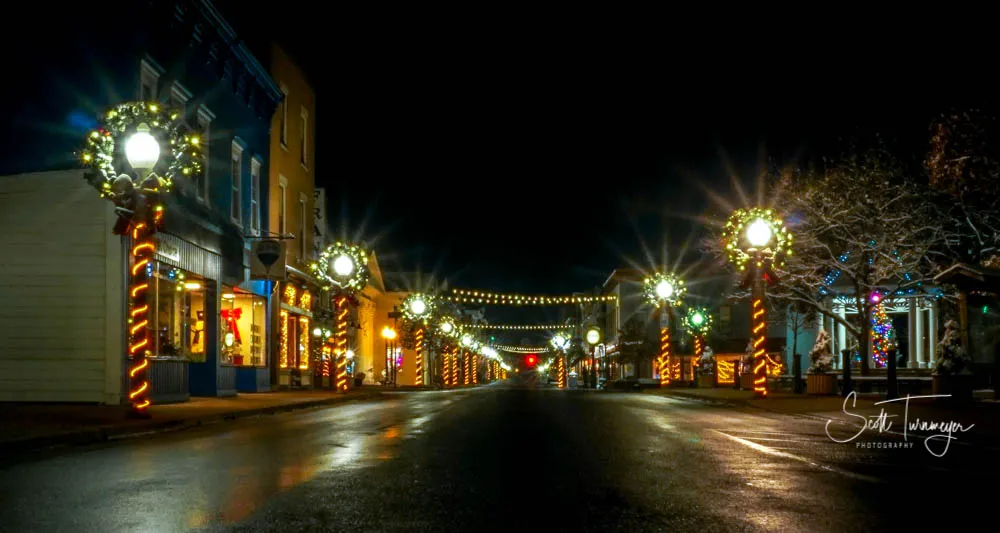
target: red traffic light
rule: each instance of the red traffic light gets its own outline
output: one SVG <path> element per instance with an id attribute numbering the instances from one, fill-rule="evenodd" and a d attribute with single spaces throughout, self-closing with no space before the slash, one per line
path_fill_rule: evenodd
<path id="1" fill-rule="evenodd" d="M 533 354 L 531 354 L 526 357 L 526 363 L 530 368 L 530 366 L 534 366 L 537 362 L 537 357 Z"/>

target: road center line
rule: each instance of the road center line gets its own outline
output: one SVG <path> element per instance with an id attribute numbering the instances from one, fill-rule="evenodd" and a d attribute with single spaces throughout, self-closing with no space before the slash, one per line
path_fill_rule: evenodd
<path id="1" fill-rule="evenodd" d="M 738 437 L 713 429 L 717 433 L 727 438 L 757 451 L 774 456 L 795 460 L 821 469 L 848 477 L 874 483 L 881 483 L 879 479 L 821 464 L 807 458 L 781 451 Z"/>

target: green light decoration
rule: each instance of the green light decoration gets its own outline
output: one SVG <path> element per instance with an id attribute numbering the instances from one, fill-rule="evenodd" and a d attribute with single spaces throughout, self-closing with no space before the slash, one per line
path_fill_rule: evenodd
<path id="1" fill-rule="evenodd" d="M 690 308 L 685 316 L 683 324 L 685 328 L 691 335 L 704 336 L 708 334 L 712 327 L 713 317 L 706 308 Z"/>
<path id="2" fill-rule="evenodd" d="M 680 304 L 687 291 L 684 281 L 673 274 L 657 273 L 644 279 L 644 293 L 646 301 L 658 308 L 665 304 L 669 306 L 676 306 Z"/>
<path id="3" fill-rule="evenodd" d="M 722 244 L 728 260 L 740 270 L 745 270 L 746 264 L 756 254 L 761 253 L 778 266 L 783 265 L 785 256 L 791 255 L 792 234 L 787 230 L 783 222 L 772 209 L 755 207 L 738 209 L 728 218 L 722 233 Z"/>
<path id="4" fill-rule="evenodd" d="M 421 293 L 412 293 L 403 300 L 402 307 L 403 318 L 409 321 L 421 321 L 426 322 L 433 314 L 436 304 L 435 300 L 432 296 Z"/>
<path id="5" fill-rule="evenodd" d="M 133 185 L 163 193 L 170 191 L 175 178 L 181 177 L 192 178 L 202 173 L 203 168 L 200 136 L 190 130 L 184 122 L 182 113 L 156 102 L 128 102 L 113 107 L 100 119 L 98 127 L 86 136 L 85 145 L 77 154 L 81 161 L 90 170 L 87 174 L 88 181 L 99 190 L 102 196 L 116 202 L 123 196 L 131 192 Z M 142 125 L 148 126 L 150 135 L 169 149 L 163 151 L 157 169 L 166 164 L 165 170 L 149 175 L 142 183 L 130 184 L 118 179 L 119 175 L 116 170 L 116 157 L 120 159 L 122 154 L 116 155 L 116 145 Z"/>
<path id="6" fill-rule="evenodd" d="M 367 284 L 370 278 L 370 269 L 368 265 L 368 251 L 358 245 L 351 245 L 341 242 L 336 242 L 321 253 L 319 260 L 310 264 L 311 273 L 324 283 L 323 290 L 329 290 L 335 287 L 342 291 L 352 293 L 363 289 Z"/>

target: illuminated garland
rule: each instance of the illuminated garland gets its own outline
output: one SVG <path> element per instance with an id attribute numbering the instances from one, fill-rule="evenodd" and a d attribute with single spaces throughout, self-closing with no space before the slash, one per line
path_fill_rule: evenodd
<path id="1" fill-rule="evenodd" d="M 567 376 L 565 362 L 565 356 L 560 356 L 557 361 L 558 369 L 558 387 L 561 389 L 565 389 L 567 386 Z"/>
<path id="2" fill-rule="evenodd" d="M 711 329 L 713 321 L 712 315 L 704 308 L 689 308 L 684 318 L 683 323 L 686 330 L 693 336 L 697 338 L 707 335 Z"/>
<path id="3" fill-rule="evenodd" d="M 331 373 L 330 361 L 333 357 L 333 353 L 332 348 L 328 345 L 324 345 L 321 350 L 323 358 L 322 359 L 322 364 L 321 373 L 323 377 L 330 377 Z"/>
<path id="4" fill-rule="evenodd" d="M 459 289 L 453 289 L 453 296 L 448 299 L 453 302 L 460 303 L 480 303 L 494 305 L 559 305 L 613 301 L 618 297 L 614 295 L 594 296 L 541 296 L 537 295 L 531 296 Z"/>
<path id="5" fill-rule="evenodd" d="M 280 310 L 280 320 L 281 322 L 279 326 L 280 332 L 280 345 L 279 349 L 280 361 L 280 368 L 287 368 L 289 365 L 289 356 L 288 343 L 289 339 L 288 316 L 288 311 Z"/>
<path id="6" fill-rule="evenodd" d="M 477 355 L 473 354 L 472 359 L 472 366 L 471 364 L 472 372 L 472 384 L 478 384 L 478 377 L 479 359 Z"/>
<path id="7" fill-rule="evenodd" d="M 424 328 L 418 328 L 415 333 L 415 369 L 416 373 L 415 384 L 418 386 L 423 386 L 423 359 L 424 337 Z"/>
<path id="8" fill-rule="evenodd" d="M 86 176 L 89 182 L 97 188 L 103 197 L 108 198 L 120 206 L 135 185 L 165 193 L 169 191 L 176 177 L 194 177 L 203 171 L 200 136 L 189 131 L 181 113 L 155 102 L 130 102 L 118 105 L 108 111 L 99 121 L 98 127 L 86 136 L 84 147 L 79 153 L 80 161 L 91 170 Z M 132 183 L 130 179 L 120 180 L 115 167 L 115 148 L 119 138 L 141 124 L 146 124 L 150 129 L 149 133 L 162 144 L 166 143 L 170 150 L 161 150 L 161 161 L 165 155 L 166 169 L 161 176 L 153 175 L 140 184 Z"/>
<path id="9" fill-rule="evenodd" d="M 463 353 L 462 361 L 463 359 L 463 385 L 470 385 L 470 379 L 469 370 L 471 357 L 468 351 Z"/>
<path id="10" fill-rule="evenodd" d="M 681 369 L 682 365 L 682 361 L 678 358 L 674 358 L 671 367 L 672 372 L 671 373 L 671 379 L 676 380 L 681 380 L 682 376 L 681 377 L 682 372 Z"/>
<path id="11" fill-rule="evenodd" d="M 753 385 L 755 393 L 765 397 L 768 393 L 766 380 L 767 376 L 767 365 L 770 358 L 766 355 L 766 313 L 762 298 L 757 298 L 752 302 L 753 340 Z"/>
<path id="12" fill-rule="evenodd" d="M 458 364 L 459 350 L 457 347 L 452 350 L 452 365 L 451 369 L 452 375 L 452 385 L 456 387 L 459 383 L 458 376 Z"/>
<path id="13" fill-rule="evenodd" d="M 684 285 L 684 281 L 672 274 L 655 273 L 654 275 L 646 277 L 643 284 L 644 296 L 648 302 L 658 308 L 664 303 L 673 306 L 679 306 L 688 289 Z M 658 292 L 658 288 L 663 284 L 667 284 L 670 288 L 670 294 L 661 296 Z"/>
<path id="14" fill-rule="evenodd" d="M 348 327 L 349 299 L 345 296 L 340 296 L 335 299 L 336 326 L 334 338 L 335 342 L 336 368 L 336 391 L 345 392 L 348 390 L 348 382 L 346 364 L 346 360 L 348 340 Z"/>
<path id="15" fill-rule="evenodd" d="M 495 349 L 512 353 L 545 353 L 552 349 L 548 347 L 532 347 L 522 346 L 506 345 L 496 344 L 491 346 Z"/>
<path id="16" fill-rule="evenodd" d="M 310 353 L 309 318 L 305 317 L 299 317 L 300 327 L 300 335 L 299 342 L 302 347 L 301 353 L 306 355 L 299 362 L 299 370 L 307 370 L 309 367 L 309 359 L 308 354 Z"/>
<path id="17" fill-rule="evenodd" d="M 129 400 L 133 410 L 139 413 L 145 413 L 150 404 L 150 384 L 146 377 L 149 364 L 148 358 L 152 355 L 150 336 L 150 307 L 149 303 L 150 283 L 150 275 L 146 267 L 153 262 L 155 251 L 153 240 L 153 228 L 141 222 L 133 226 L 132 235 L 133 247 L 131 251 L 131 274 L 129 286 L 130 305 L 129 316 L 127 320 L 129 335 L 128 357 L 130 365 L 129 372 Z"/>
<path id="18" fill-rule="evenodd" d="M 415 322 L 419 321 L 425 323 L 433 315 L 436 305 L 435 298 L 429 295 L 418 293 L 412 293 L 405 298 L 401 305 L 403 318 L 408 321 Z M 418 302 L 423 302 L 424 310 L 419 313 L 415 312 L 414 306 L 419 306 Z"/>
<path id="19" fill-rule="evenodd" d="M 660 352 L 658 360 L 658 372 L 660 376 L 660 385 L 665 386 L 669 385 L 671 380 L 670 371 L 670 360 L 671 352 L 669 328 L 662 326 L 660 333 Z"/>
<path id="20" fill-rule="evenodd" d="M 883 301 L 879 301 L 874 308 L 872 322 L 873 358 L 878 367 L 886 367 L 888 360 L 888 350 L 892 348 L 893 342 L 893 328 L 892 323 L 885 311 Z"/>
<path id="21" fill-rule="evenodd" d="M 717 382 L 721 384 L 731 384 L 735 382 L 734 374 L 735 370 L 735 363 L 729 361 L 717 360 Z"/>
<path id="22" fill-rule="evenodd" d="M 729 261 L 741 270 L 745 270 L 746 264 L 752 257 L 751 253 L 760 252 L 780 266 L 784 264 L 784 256 L 791 255 L 792 235 L 787 230 L 782 220 L 771 209 L 755 208 L 737 209 L 728 219 L 723 229 L 722 236 L 722 244 Z M 769 226 L 772 236 L 771 245 L 763 250 L 755 250 L 746 240 L 746 226 L 757 220 L 762 220 Z"/>
<path id="23" fill-rule="evenodd" d="M 329 290 L 334 287 L 352 293 L 363 289 L 367 284 L 370 278 L 370 269 L 368 265 L 368 252 L 359 245 L 349 245 L 339 241 L 329 246 L 320 254 L 318 261 L 310 263 L 310 270 L 316 278 L 324 282 L 323 290 Z M 336 268 L 341 258 L 347 258 L 350 262 L 350 271 L 343 276 L 338 273 Z"/>
<path id="24" fill-rule="evenodd" d="M 497 324 L 471 324 L 466 327 L 474 329 L 497 330 L 554 330 L 571 329 L 577 327 L 574 325 L 564 325 L 560 324 L 550 325 L 538 325 L 534 324 L 528 325 L 515 325 L 509 324 L 505 325 Z"/>

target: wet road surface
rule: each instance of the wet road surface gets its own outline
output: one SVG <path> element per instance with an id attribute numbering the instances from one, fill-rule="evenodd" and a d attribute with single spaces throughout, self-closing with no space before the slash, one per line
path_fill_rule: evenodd
<path id="1" fill-rule="evenodd" d="M 86 448 L 70 449 L 3 466 L 0 470 L 0 531 L 145 532 L 206 531 L 536 531 L 838 531 L 927 530 L 936 525 L 969 524 L 978 519 L 992 521 L 999 451 L 955 443 L 943 458 L 932 457 L 917 438 L 912 449 L 859 449 L 856 442 L 903 442 L 900 436 L 869 431 L 851 443 L 836 444 L 826 435 L 823 421 L 708 405 L 649 394 L 603 393 L 524 388 L 500 384 L 471 390 L 391 394 L 385 399 L 225 423 L 194 430 Z M 847 439 L 858 429 L 834 425 L 833 436 Z"/>

